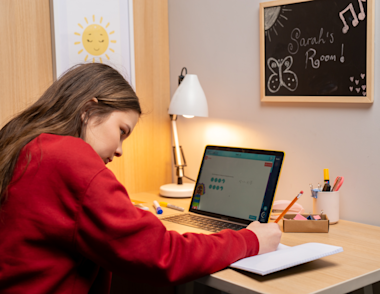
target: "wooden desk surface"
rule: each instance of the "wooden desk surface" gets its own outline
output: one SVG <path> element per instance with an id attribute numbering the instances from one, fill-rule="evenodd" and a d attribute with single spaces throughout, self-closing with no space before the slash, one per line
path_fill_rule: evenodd
<path id="1" fill-rule="evenodd" d="M 243 271 L 228 268 L 198 280 L 200 282 L 209 286 L 231 293 L 279 293 L 283 294 L 322 293 L 346 293 L 376 282 L 380 280 L 380 227 L 341 220 L 336 224 L 330 225 L 330 233 L 283 233 L 281 243 L 289 246 L 293 246 L 309 242 L 316 242 L 339 246 L 343 247 L 344 252 L 327 257 L 265 276 L 261 276 Z M 153 200 L 164 201 L 183 207 L 188 210 L 190 199 L 177 199 L 160 197 L 156 192 L 151 193 L 144 193 L 132 194 L 131 198 L 145 201 L 151 212 L 155 213 L 152 204 Z M 189 232 L 204 233 L 210 232 L 190 227 L 186 227 L 163 221 L 168 230 L 175 230 L 181 233 Z M 163 216 L 182 213 L 168 208 L 164 208 Z"/>

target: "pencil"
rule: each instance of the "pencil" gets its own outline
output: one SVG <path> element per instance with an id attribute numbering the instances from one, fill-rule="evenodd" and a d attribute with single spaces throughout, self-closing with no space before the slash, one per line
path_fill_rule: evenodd
<path id="1" fill-rule="evenodd" d="M 286 208 L 279 216 L 275 221 L 275 223 L 278 223 L 282 218 L 294 204 L 303 193 L 303 191 L 300 191 L 300 192 L 293 200 Z"/>

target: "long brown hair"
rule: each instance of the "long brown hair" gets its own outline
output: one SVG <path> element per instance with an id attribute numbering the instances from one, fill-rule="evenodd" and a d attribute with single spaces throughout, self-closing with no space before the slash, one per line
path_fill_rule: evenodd
<path id="1" fill-rule="evenodd" d="M 129 84 L 118 71 L 107 65 L 98 63 L 90 63 L 74 66 L 50 86 L 42 96 L 32 105 L 23 111 L 7 123 L 0 131 L 0 207 L 7 198 L 7 188 L 10 183 L 20 152 L 25 145 L 41 134 L 45 133 L 84 138 L 84 125 L 90 116 L 95 116 L 101 120 L 116 110 L 124 111 L 129 110 L 136 111 L 140 116 L 141 110 L 138 98 Z M 93 98 L 97 98 L 98 103 L 93 103 Z M 81 117 L 85 112 L 85 119 Z"/>

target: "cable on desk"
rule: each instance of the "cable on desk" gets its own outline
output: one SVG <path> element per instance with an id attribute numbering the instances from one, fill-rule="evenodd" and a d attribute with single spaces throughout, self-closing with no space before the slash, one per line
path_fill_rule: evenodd
<path id="1" fill-rule="evenodd" d="M 184 175 L 183 177 L 184 177 L 194 182 L 196 181 Z"/>

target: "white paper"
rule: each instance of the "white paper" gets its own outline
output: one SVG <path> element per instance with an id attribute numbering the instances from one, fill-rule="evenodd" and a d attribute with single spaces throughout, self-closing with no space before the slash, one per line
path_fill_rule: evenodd
<path id="1" fill-rule="evenodd" d="M 319 243 L 306 243 L 301 245 L 290 247 L 280 244 L 276 251 L 260 255 L 258 255 L 242 259 L 230 265 L 231 267 L 240 269 L 259 274 L 264 275 L 282 270 L 291 267 L 311 261 L 330 255 L 344 251 L 342 247 L 335 246 Z"/>

